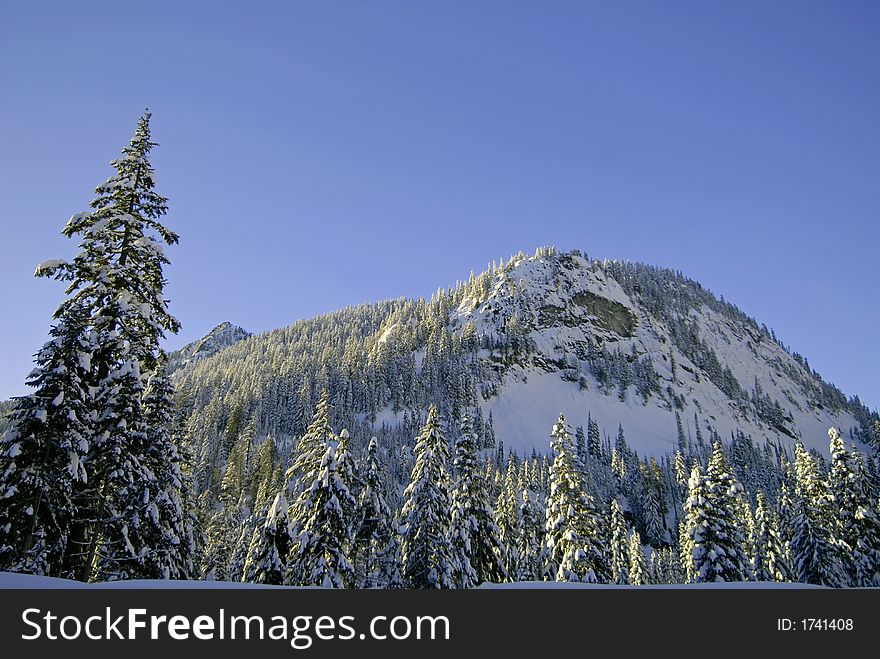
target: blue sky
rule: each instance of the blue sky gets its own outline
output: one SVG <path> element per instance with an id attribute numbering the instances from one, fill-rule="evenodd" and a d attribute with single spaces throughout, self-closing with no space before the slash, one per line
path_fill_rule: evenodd
<path id="1" fill-rule="evenodd" d="M 181 234 L 181 245 L 170 250 L 169 297 L 185 329 L 167 345 L 176 348 L 226 319 L 258 332 L 350 304 L 398 296 L 426 296 L 500 257 L 545 244 L 680 269 L 768 325 L 828 379 L 873 407 L 880 406 L 877 271 L 880 205 L 880 5 L 869 2 L 256 2 L 51 2 L 3 3 L 0 21 L 0 397 L 21 394 L 33 351 L 42 343 L 62 287 L 31 276 L 37 262 L 72 255 L 76 246 L 59 235 L 68 216 L 85 208 L 145 106 L 152 110 L 158 190 L 172 200 L 167 224 Z"/>

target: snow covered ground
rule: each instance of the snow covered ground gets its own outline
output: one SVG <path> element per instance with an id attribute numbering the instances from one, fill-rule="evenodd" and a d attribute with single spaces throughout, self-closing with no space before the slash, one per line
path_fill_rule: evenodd
<path id="1" fill-rule="evenodd" d="M 629 404 L 613 397 L 579 389 L 578 384 L 562 380 L 558 373 L 534 371 L 526 372 L 515 368 L 507 377 L 501 395 L 483 403 L 484 419 L 492 412 L 496 437 L 503 441 L 506 449 L 515 451 L 521 455 L 528 455 L 533 447 L 546 454 L 549 450 L 550 432 L 557 418 L 548 418 L 548 409 L 563 414 L 572 428 L 580 425 L 586 427 L 588 412 L 614 440 L 619 422 L 623 425 L 629 443 L 642 454 L 660 455 L 675 451 L 676 430 L 674 415 L 651 402 L 645 407 L 641 403 Z"/>
<path id="2" fill-rule="evenodd" d="M 187 590 L 214 589 L 265 589 L 292 588 L 287 586 L 272 586 L 236 582 L 192 581 L 136 580 L 88 584 L 70 580 L 14 573 L 0 572 L 0 589 L 183 589 Z M 555 582 L 533 581 L 501 584 L 487 583 L 481 585 L 478 589 L 662 589 L 801 589 L 814 589 L 822 587 L 805 584 L 763 582 L 738 582 L 703 584 L 632 586 L 621 586 L 602 584 L 565 583 Z"/>
<path id="3" fill-rule="evenodd" d="M 0 589 L 231 589 L 251 589 L 278 588 L 278 586 L 269 586 L 258 584 L 231 582 L 203 581 L 137 580 L 96 583 L 90 584 L 76 581 L 57 578 L 5 572 L 0 572 Z"/>

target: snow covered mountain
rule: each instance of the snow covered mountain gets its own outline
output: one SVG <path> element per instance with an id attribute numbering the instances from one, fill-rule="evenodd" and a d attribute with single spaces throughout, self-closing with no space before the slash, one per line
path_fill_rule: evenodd
<path id="1" fill-rule="evenodd" d="M 242 340 L 249 338 L 251 334 L 242 328 L 228 322 L 224 322 L 214 328 L 206 335 L 200 339 L 186 345 L 182 348 L 169 354 L 169 368 L 172 372 L 210 357 Z"/>
<path id="2" fill-rule="evenodd" d="M 466 298 L 452 313 L 453 331 L 475 322 L 478 333 L 502 334 L 514 318 L 533 350 L 525 360 L 497 369 L 498 393 L 481 403 L 485 417 L 492 413 L 496 436 L 520 453 L 528 451 L 546 435 L 546 418 L 556 410 L 579 424 L 588 413 L 609 433 L 622 425 L 631 444 L 641 452 L 658 455 L 676 450 L 677 436 L 676 410 L 682 420 L 684 431 L 693 438 L 699 425 L 705 437 L 713 431 L 728 439 L 737 429 L 754 438 L 790 445 L 796 438 L 824 453 L 828 426 L 852 429 L 859 423 L 845 406 L 831 408 L 820 399 L 822 386 L 803 361 L 790 354 L 754 322 L 709 296 L 670 318 L 657 310 L 633 269 L 622 263 L 589 261 L 577 253 L 544 258 L 523 259 L 496 274 L 490 294 L 483 299 Z M 664 284 L 669 299 L 679 297 L 693 283 Z"/>
<path id="3" fill-rule="evenodd" d="M 788 350 L 772 332 L 682 274 L 642 264 L 590 259 L 578 251 L 562 253 L 543 247 L 533 256 L 518 255 L 426 301 L 402 299 L 353 307 L 251 338 L 242 330 L 225 323 L 175 357 L 196 453 L 217 455 L 211 447 L 249 420 L 255 431 L 282 439 L 301 435 L 323 388 L 330 389 L 336 423 L 350 429 L 356 446 L 375 434 L 391 448 L 408 445 L 429 403 L 438 402 L 453 427 L 464 411 L 473 410 L 487 446 L 502 445 L 522 455 L 547 451 L 549 430 L 561 411 L 573 426 L 586 426 L 589 414 L 611 441 L 621 425 L 631 446 L 642 454 L 662 455 L 674 451 L 681 437 L 693 443 L 740 432 L 758 442 L 791 447 L 796 440 L 826 453 L 828 426 L 838 426 L 850 442 L 874 443 L 873 414 L 856 398 L 849 399 L 813 371 L 805 358 Z"/>

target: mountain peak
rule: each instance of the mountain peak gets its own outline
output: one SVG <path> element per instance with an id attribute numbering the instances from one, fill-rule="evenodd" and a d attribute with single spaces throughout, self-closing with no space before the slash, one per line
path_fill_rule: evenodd
<path id="1" fill-rule="evenodd" d="M 224 321 L 215 327 L 202 338 L 188 344 L 179 350 L 171 353 L 169 357 L 169 370 L 173 372 L 185 366 L 190 365 L 208 358 L 233 345 L 252 336 L 252 334 L 240 327 L 228 321 Z"/>
<path id="2" fill-rule="evenodd" d="M 493 267 L 464 286 L 467 292 L 451 313 L 452 332 L 472 324 L 484 345 L 505 347 L 484 351 L 483 363 L 491 367 L 493 382 L 483 389 L 483 414 L 493 413 L 496 434 L 510 447 L 526 453 L 544 433 L 549 414 L 556 408 L 577 424 L 589 413 L 610 431 L 620 423 L 635 433 L 639 450 L 658 455 L 669 451 L 677 435 L 676 413 L 684 419 L 686 433 L 728 437 L 742 431 L 757 440 L 788 443 L 798 439 L 819 449 L 824 442 L 824 431 L 830 424 L 851 428 L 859 425 L 842 394 L 811 371 L 801 357 L 789 352 L 755 321 L 679 273 L 643 264 L 590 259 L 578 251 L 562 253 L 545 247 L 532 256 L 518 255 L 499 267 Z"/>
<path id="3" fill-rule="evenodd" d="M 480 286 L 475 286 L 476 293 L 467 297 L 456 309 L 454 316 L 459 322 L 470 320 L 484 327 L 488 324 L 502 331 L 513 318 L 520 329 L 547 329 L 558 326 L 573 327 L 588 325 L 597 333 L 610 340 L 632 336 L 638 322 L 638 309 L 617 281 L 607 276 L 599 262 L 590 261 L 578 252 L 560 253 L 540 250 L 535 256 L 517 256 L 495 271 L 487 294 L 483 295 Z"/>
<path id="4" fill-rule="evenodd" d="M 233 336 L 245 338 L 251 336 L 251 334 L 239 326 L 235 325 L 228 321 L 223 321 L 209 332 L 202 340 L 212 337 L 219 336 Z"/>

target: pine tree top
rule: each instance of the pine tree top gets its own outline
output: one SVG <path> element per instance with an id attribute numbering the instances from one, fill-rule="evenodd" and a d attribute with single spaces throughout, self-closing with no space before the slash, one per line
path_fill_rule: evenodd
<path id="1" fill-rule="evenodd" d="M 168 312 L 163 267 L 169 263 L 161 244 L 174 245 L 180 238 L 159 221 L 167 211 L 167 199 L 155 192 L 155 174 L 149 161 L 149 151 L 157 144 L 149 138 L 149 112 L 140 119 L 130 144 L 122 150 L 122 157 L 110 162 L 116 173 L 96 188 L 97 197 L 90 204 L 92 210 L 74 214 L 61 232 L 67 237 L 79 236 L 79 251 L 71 262 L 59 259 L 44 262 L 36 270 L 35 275 L 68 282 L 67 298 L 55 312 L 56 319 L 68 315 L 76 306 L 90 310 L 91 319 L 96 328 L 111 338 L 118 337 L 117 347 L 129 345 L 134 357 L 151 370 L 155 366 L 156 346 L 167 332 L 176 333 L 180 328 L 180 322 Z"/>

